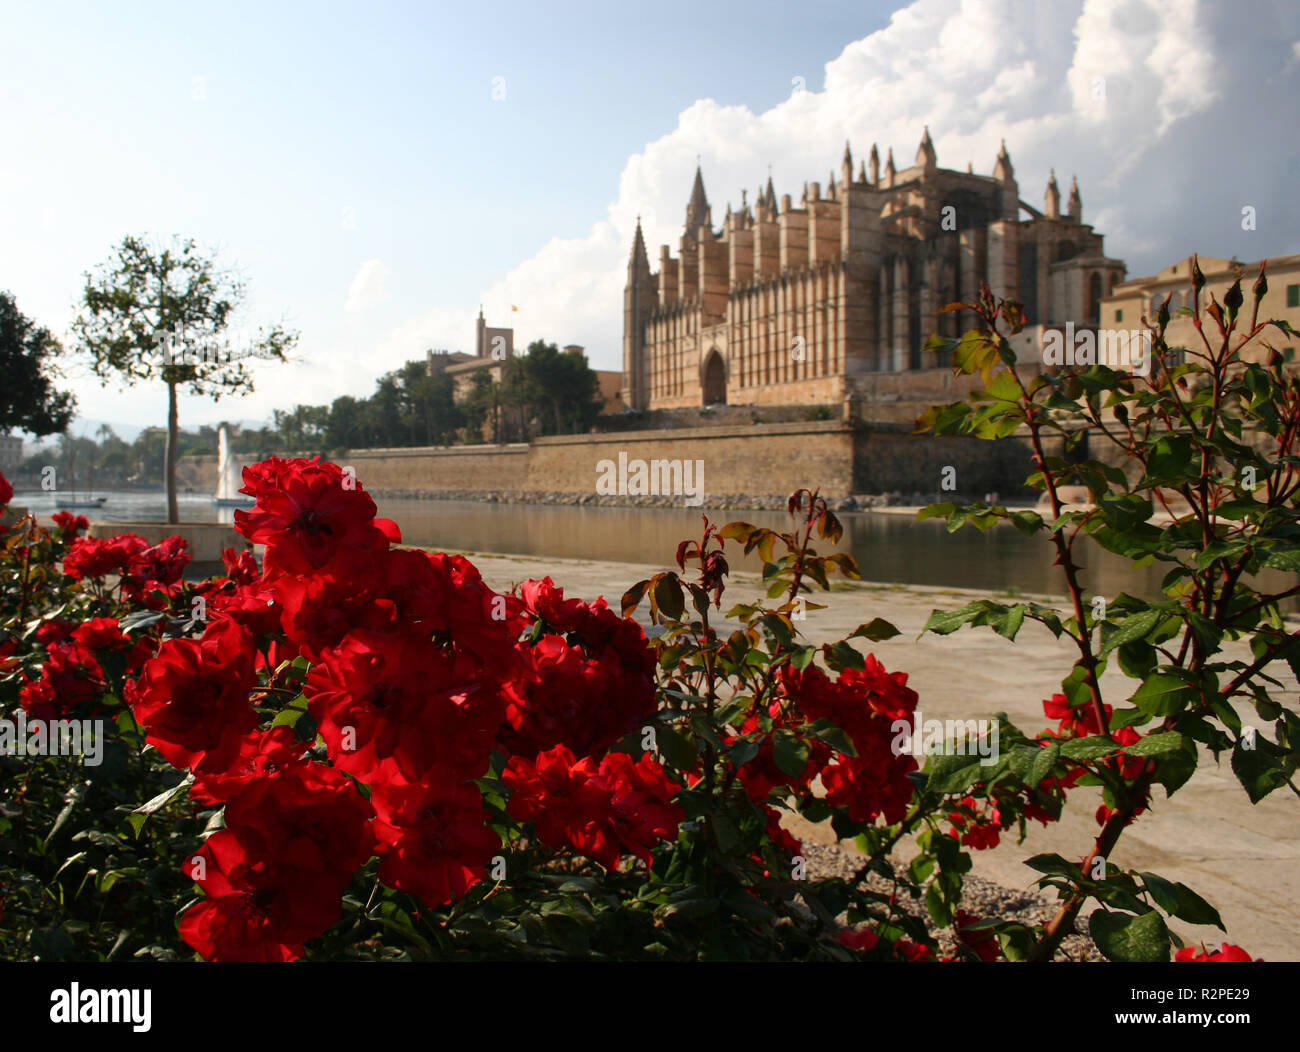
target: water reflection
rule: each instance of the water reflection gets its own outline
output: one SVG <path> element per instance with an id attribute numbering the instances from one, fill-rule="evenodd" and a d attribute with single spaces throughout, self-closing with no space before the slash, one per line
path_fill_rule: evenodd
<path id="1" fill-rule="evenodd" d="M 701 534 L 701 513 L 693 509 L 547 506 L 380 500 L 380 513 L 400 523 L 406 543 L 465 550 L 632 562 L 670 568 L 679 541 Z M 1060 594 L 1065 590 L 1052 546 L 1044 538 L 1030 539 L 1004 524 L 982 534 L 970 527 L 949 535 L 942 520 L 915 521 L 909 516 L 863 513 L 842 513 L 845 535 L 839 548 L 855 556 L 865 581 L 915 584 L 995 591 Z M 1077 550 L 1087 594 L 1113 598 L 1122 591 L 1154 600 L 1169 566 L 1159 563 L 1140 568 L 1084 539 Z M 718 523 L 737 519 L 788 531 L 793 521 L 783 512 L 710 511 L 709 516 Z M 1278 591 L 1293 584 L 1294 575 L 1270 572 L 1266 581 Z M 741 561 L 736 547 L 732 566 L 757 572 L 762 567 L 756 555 Z"/>
<path id="2" fill-rule="evenodd" d="M 459 551 L 477 551 L 638 563 L 661 568 L 671 567 L 679 541 L 702 532 L 701 511 L 693 509 L 522 505 L 387 499 L 378 501 L 379 513 L 398 522 L 407 543 Z M 866 581 L 941 586 L 990 591 L 1061 594 L 1065 589 L 1052 547 L 1044 538 L 1029 539 L 1003 524 L 982 535 L 971 527 L 949 535 L 941 520 L 914 521 L 910 516 L 862 513 L 842 513 L 845 535 L 840 547 L 855 557 Z M 1159 585 L 1169 567 L 1163 563 L 1138 567 L 1084 540 L 1078 549 L 1087 594 L 1113 598 L 1122 591 L 1148 599 L 1160 598 Z M 162 521 L 165 517 L 165 496 L 158 492 L 114 493 L 95 517 L 108 521 Z M 207 495 L 179 495 L 180 518 L 195 522 L 233 522 L 233 509 L 215 507 Z M 783 512 L 709 511 L 710 519 L 720 523 L 740 519 L 786 531 L 793 521 Z M 53 494 L 16 494 L 15 501 L 46 517 L 56 511 Z M 1278 591 L 1295 584 L 1295 575 L 1271 571 L 1264 580 L 1271 590 Z M 734 567 L 757 572 L 761 568 L 756 555 L 742 561 L 739 550 L 729 543 Z M 1300 611 L 1300 600 L 1287 607 Z"/>

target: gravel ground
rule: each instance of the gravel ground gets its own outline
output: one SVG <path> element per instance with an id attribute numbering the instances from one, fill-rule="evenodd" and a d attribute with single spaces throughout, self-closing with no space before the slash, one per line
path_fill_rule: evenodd
<path id="1" fill-rule="evenodd" d="M 1031 926 L 1049 921 L 1056 911 L 1050 898 L 1038 896 L 1033 890 L 1012 889 L 967 873 L 964 880 L 962 908 L 984 919 L 1016 920 Z M 850 881 L 863 864 L 864 856 L 836 847 L 804 841 L 803 848 L 810 876 L 824 878 L 839 877 Z M 1056 960 L 1104 961 L 1090 936 L 1084 931 L 1064 938 Z M 939 940 L 941 957 L 951 954 L 954 948 L 954 938 L 951 929 L 936 930 L 924 910 L 923 899 L 913 900 L 903 897 L 900 907 L 924 918 Z M 889 891 L 890 884 L 877 874 L 868 874 L 866 885 L 876 890 Z M 893 863 L 900 868 L 906 865 L 907 859 L 895 858 Z"/>

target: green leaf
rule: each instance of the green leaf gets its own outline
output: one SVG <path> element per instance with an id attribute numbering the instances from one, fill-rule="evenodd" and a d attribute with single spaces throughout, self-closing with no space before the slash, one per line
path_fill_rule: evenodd
<path id="1" fill-rule="evenodd" d="M 785 774 L 796 778 L 802 775 L 807 765 L 810 754 L 809 745 L 786 729 L 780 728 L 773 734 L 773 756 L 777 765 Z"/>
<path id="2" fill-rule="evenodd" d="M 860 625 L 854 632 L 850 634 L 849 638 L 862 637 L 872 641 L 880 641 L 892 638 L 900 634 L 898 629 L 891 623 L 880 618 L 874 618 L 870 622 Z"/>
<path id="3" fill-rule="evenodd" d="M 828 718 L 823 718 L 818 720 L 810 726 L 809 730 L 811 734 L 830 745 L 838 752 L 849 757 L 853 757 L 857 755 L 856 751 L 844 730 Z"/>
<path id="4" fill-rule="evenodd" d="M 1145 736 L 1133 745 L 1124 746 L 1123 750 L 1126 754 L 1134 756 L 1155 756 L 1177 751 L 1183 748 L 1186 740 L 1182 734 L 1175 732 L 1160 732 Z"/>
<path id="5" fill-rule="evenodd" d="M 1049 774 L 1059 759 L 1060 753 L 1060 743 L 1052 742 L 1043 747 L 1028 745 L 1017 745 L 1009 752 L 1009 765 L 1012 772 L 1027 786 L 1034 787 L 1039 785 Z"/>
<path id="6" fill-rule="evenodd" d="M 1256 736 L 1253 748 L 1245 748 L 1242 741 L 1238 741 L 1233 749 L 1231 762 L 1232 770 L 1247 793 L 1252 804 L 1257 803 L 1276 789 L 1286 784 L 1286 773 L 1277 756 L 1267 749 L 1268 742 Z"/>
<path id="7" fill-rule="evenodd" d="M 1159 623 L 1163 616 L 1160 610 L 1145 610 L 1126 617 L 1117 627 L 1105 623 L 1102 627 L 1103 644 L 1098 653 L 1098 657 L 1103 657 L 1119 646 L 1139 640 L 1148 634 Z"/>
<path id="8" fill-rule="evenodd" d="M 1184 679 L 1172 673 L 1158 671 L 1148 675 L 1131 699 L 1131 703 L 1151 716 L 1166 716 L 1179 713 L 1188 705 L 1198 700 L 1199 692 Z"/>
<path id="9" fill-rule="evenodd" d="M 655 739 L 659 752 L 668 763 L 679 771 L 693 771 L 698 764 L 698 743 L 668 726 L 659 726 L 655 732 Z"/>
<path id="10" fill-rule="evenodd" d="M 1117 750 L 1118 746 L 1110 737 L 1103 735 L 1094 735 L 1081 738 L 1068 740 L 1063 743 L 1061 749 L 1062 755 L 1068 759 L 1083 761 L 1093 760 Z"/>
<path id="11" fill-rule="evenodd" d="M 1140 872 L 1140 876 L 1147 890 L 1156 902 L 1166 913 L 1193 924 L 1214 925 L 1227 932 L 1220 915 L 1216 909 L 1184 884 L 1172 882 L 1154 873 Z"/>
<path id="12" fill-rule="evenodd" d="M 1139 916 L 1098 909 L 1090 917 L 1089 930 L 1101 953 L 1109 960 L 1119 962 L 1138 962 L 1143 963 L 1168 962 L 1170 955 L 1170 934 L 1162 917 L 1155 910 Z"/>
<path id="13" fill-rule="evenodd" d="M 168 804 L 173 799 L 188 788 L 194 781 L 194 774 L 187 774 L 185 778 L 177 784 L 152 798 L 144 804 L 134 809 L 131 813 L 146 816 L 151 815 Z"/>
<path id="14" fill-rule="evenodd" d="M 926 790 L 940 794 L 953 794 L 963 791 L 980 779 L 982 770 L 979 755 L 937 754 L 929 757 L 925 767 L 927 777 Z"/>
<path id="15" fill-rule="evenodd" d="M 1051 875 L 1062 875 L 1077 881 L 1082 879 L 1082 873 L 1078 864 L 1074 863 L 1055 853 L 1043 853 L 1025 860 L 1025 865 L 1036 871 Z"/>

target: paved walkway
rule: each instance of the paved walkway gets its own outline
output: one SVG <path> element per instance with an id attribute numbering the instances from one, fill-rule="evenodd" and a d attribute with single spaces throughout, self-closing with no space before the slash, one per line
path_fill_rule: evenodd
<path id="1" fill-rule="evenodd" d="M 1300 799 L 1283 787 L 1253 807 L 1230 770 L 1227 753 L 1219 764 L 1205 751 L 1195 776 L 1169 800 L 1158 787 L 1153 807 L 1124 832 L 1112 862 L 1127 869 L 1148 870 L 1188 885 L 1219 909 L 1229 933 L 1174 921 L 1172 927 L 1186 939 L 1216 947 L 1226 938 L 1265 960 L 1300 960 Z M 906 671 L 926 718 L 979 718 L 1002 711 L 1030 737 L 1051 724 L 1042 714 L 1042 701 L 1058 691 L 1076 651 L 1036 623 L 1027 622 L 1015 644 L 986 629 L 963 629 L 949 637 L 918 636 L 932 609 L 954 609 L 979 595 L 938 589 L 852 584 L 815 599 L 828 608 L 808 612 L 803 634 L 814 644 L 838 639 L 873 617 L 884 617 L 901 629 L 901 636 L 870 647 L 888 669 Z M 1093 815 L 1101 801 L 1099 789 L 1074 790 L 1062 821 L 1045 828 L 1033 822 L 1022 845 L 1009 834 L 995 850 L 973 852 L 974 873 L 1015 888 L 1028 888 L 1037 876 L 1021 860 L 1046 851 L 1079 860 L 1089 851 L 1098 828 Z M 603 594 L 615 608 L 623 590 L 656 569 L 626 564 L 470 554 L 488 582 L 499 590 L 529 578 L 549 575 L 570 594 L 590 599 Z M 737 575 L 724 596 L 723 607 L 760 596 L 756 576 Z M 1112 668 L 1102 680 L 1103 692 L 1122 703 L 1125 693 L 1122 674 Z M 798 823 L 795 834 L 824 842 L 834 841 L 829 827 Z M 1285 703 L 1298 704 L 1294 678 L 1284 670 L 1275 673 L 1290 688 Z M 1262 725 L 1252 709 L 1240 706 L 1243 723 Z"/>

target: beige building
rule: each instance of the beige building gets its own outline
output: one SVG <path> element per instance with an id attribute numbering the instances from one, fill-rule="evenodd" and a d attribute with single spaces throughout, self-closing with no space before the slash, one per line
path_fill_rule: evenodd
<path id="1" fill-rule="evenodd" d="M 504 360 L 514 355 L 514 334 L 512 328 L 488 327 L 481 307 L 476 327 L 475 354 L 442 350 L 425 352 L 428 375 L 444 372 L 454 379 L 454 399 L 459 403 L 469 396 L 477 373 L 486 370 L 491 382 L 501 382 Z M 598 398 L 603 399 L 602 413 L 619 412 L 625 407 L 620 397 L 622 372 L 595 370 L 600 385 Z M 585 358 L 585 347 L 571 343 L 561 349 L 566 353 L 575 354 Z"/>
<path id="2" fill-rule="evenodd" d="M 19 436 L 13 436 L 6 434 L 0 434 L 0 471 L 11 472 L 19 467 L 23 458 L 23 439 Z"/>
<path id="3" fill-rule="evenodd" d="M 876 147 L 855 173 L 847 144 L 838 177 L 806 184 L 797 208 L 788 194 L 778 199 L 770 178 L 751 206 L 743 192 L 739 212 L 728 207 L 721 230 L 714 228 L 700 170 L 696 174 L 676 258 L 666 244 L 659 249 L 658 269 L 652 271 L 638 220 L 625 287 L 623 401 L 634 410 L 675 408 L 723 403 L 834 404 L 876 392 L 880 374 L 932 373 L 948 364 L 921 350 L 930 333 L 958 336 L 972 325 L 972 318 L 936 312 L 948 302 L 974 299 L 983 280 L 996 295 L 1021 301 L 1038 336 L 1045 326 L 1096 326 L 1102 299 L 1124 278 L 1124 263 L 1105 255 L 1102 236 L 1084 223 L 1078 185 L 1072 185 L 1064 213 L 1054 173 L 1048 182 L 1042 211 L 1023 202 L 1004 143 L 990 176 L 939 168 L 927 128 L 911 167 L 897 171 L 891 150 L 882 172 Z M 1022 355 L 1037 356 L 1029 334 Z"/>
<path id="4" fill-rule="evenodd" d="M 1154 326 L 1159 306 L 1169 294 L 1170 321 L 1165 334 L 1169 348 L 1205 348 L 1189 315 L 1179 313 L 1182 307 L 1191 308 L 1193 297 L 1190 256 L 1150 276 L 1137 278 L 1117 286 L 1102 302 L 1102 330 L 1132 330 Z M 1300 254 L 1264 259 L 1268 290 L 1259 305 L 1259 321 L 1281 319 L 1300 329 Z M 1214 347 L 1217 330 L 1211 320 L 1203 314 L 1211 295 L 1221 304 L 1239 269 L 1242 282 L 1244 324 L 1248 324 L 1253 305 L 1251 289 L 1259 271 L 1260 261 L 1246 262 L 1201 256 L 1198 263 L 1207 282 L 1200 294 L 1205 333 Z M 1294 361 L 1298 342 L 1272 327 L 1253 342 L 1243 357 L 1261 362 L 1267 355 L 1265 343 L 1281 351 L 1288 362 Z M 1239 320 L 1238 332 L 1244 331 Z"/>

